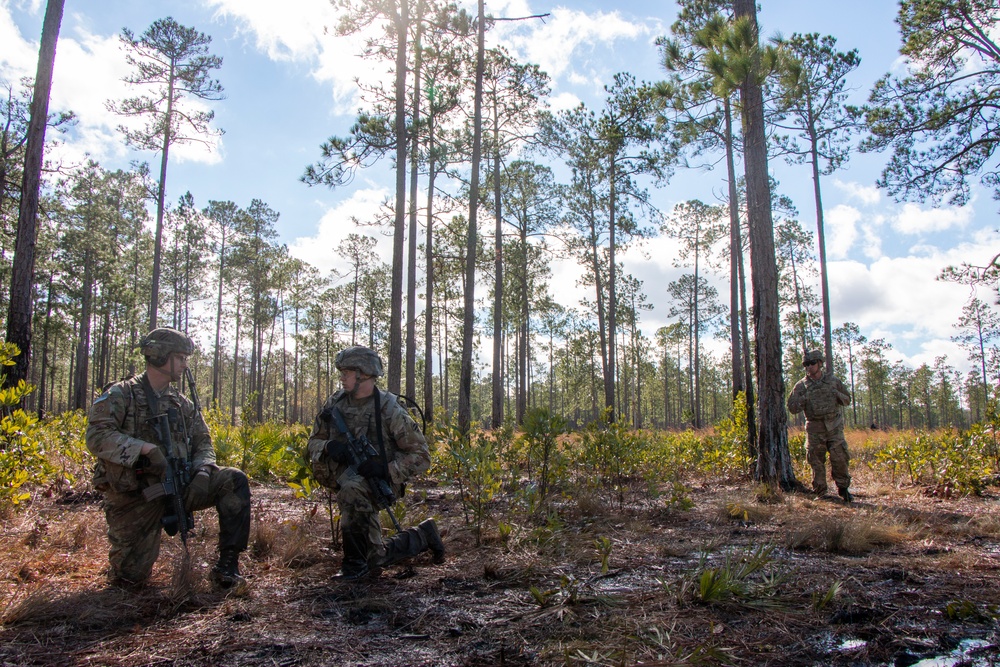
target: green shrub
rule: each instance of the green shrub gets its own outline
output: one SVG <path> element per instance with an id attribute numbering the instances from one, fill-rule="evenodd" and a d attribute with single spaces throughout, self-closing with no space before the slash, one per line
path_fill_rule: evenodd
<path id="1" fill-rule="evenodd" d="M 474 424 L 468 435 L 463 435 L 459 429 L 454 415 L 449 416 L 442 413 L 435 426 L 438 447 L 431 452 L 432 466 L 440 476 L 457 484 L 466 524 L 474 525 L 477 545 L 481 542 L 483 528 L 489 516 L 492 501 L 502 487 L 502 471 L 496 456 L 497 443 L 507 436 L 500 432 L 484 433 Z"/>
<path id="2" fill-rule="evenodd" d="M 272 480 L 299 479 L 304 461 L 304 453 L 310 429 L 302 424 L 287 425 L 275 422 L 235 426 L 226 424 L 220 411 L 207 409 L 204 413 L 216 452 L 219 465 L 239 467 L 252 478 Z"/>
<path id="3" fill-rule="evenodd" d="M 26 396 L 36 389 L 22 380 L 17 385 L 0 390 L 0 479 L 0 511 L 18 507 L 32 498 L 28 486 L 43 484 L 59 471 L 51 464 L 39 435 L 38 420 L 19 407 Z M 0 366 L 8 367 L 14 365 L 13 359 L 20 354 L 19 348 L 11 343 L 3 343 L 0 347 Z"/>
<path id="4" fill-rule="evenodd" d="M 608 423 L 602 420 L 591 424 L 581 433 L 578 460 L 580 469 L 586 471 L 583 482 L 586 486 L 602 489 L 612 503 L 617 502 L 621 508 L 624 504 L 626 491 L 632 480 L 639 478 L 645 454 L 649 449 L 645 439 L 640 433 L 631 429 L 623 422 Z"/>
<path id="5" fill-rule="evenodd" d="M 566 422 L 561 416 L 551 414 L 546 408 L 537 408 L 527 412 L 524 419 L 523 427 L 524 433 L 523 437 L 529 454 L 529 480 L 531 476 L 531 464 L 537 468 L 536 478 L 539 489 L 539 494 L 543 502 L 548 496 L 553 487 L 557 486 L 566 479 L 567 469 L 567 462 L 558 445 L 558 438 L 566 432 Z"/>
<path id="6" fill-rule="evenodd" d="M 88 479 L 94 460 L 86 447 L 87 414 L 81 410 L 65 412 L 42 420 L 38 425 L 38 439 L 44 443 L 49 464 L 58 472 L 59 480 L 71 484 L 83 479 Z"/>
<path id="7" fill-rule="evenodd" d="M 751 463 L 748 441 L 748 421 L 745 395 L 742 391 L 734 400 L 731 415 L 718 423 L 714 429 L 714 435 L 709 436 L 705 453 L 702 458 L 700 467 L 703 472 L 720 476 L 745 475 L 749 470 Z"/>

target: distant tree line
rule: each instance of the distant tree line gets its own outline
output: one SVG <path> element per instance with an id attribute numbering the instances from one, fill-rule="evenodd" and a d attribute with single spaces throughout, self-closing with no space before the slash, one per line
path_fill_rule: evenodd
<path id="1" fill-rule="evenodd" d="M 972 298 L 954 326 L 975 370 L 963 376 L 943 357 L 915 369 L 889 361 L 890 346 L 848 322 L 834 328 L 829 308 L 821 180 L 844 165 L 857 138 L 864 150 L 894 150 L 881 183 L 899 197 L 967 196 L 968 177 L 996 186 L 988 70 L 960 83 L 956 68 L 971 57 L 996 65 L 1000 54 L 989 41 L 962 42 L 970 24 L 987 36 L 997 20 L 982 1 L 963 1 L 964 14 L 930 0 L 902 2 L 899 10 L 910 74 L 880 80 L 867 107 L 846 106 L 846 80 L 860 60 L 856 51 L 839 52 L 834 37 L 795 34 L 786 40 L 761 45 L 754 10 L 741 0 L 684 0 L 671 31 L 659 41 L 665 79 L 647 84 L 624 72 L 614 77 L 602 107 L 547 111 L 548 75 L 499 47 L 486 50 L 481 35 L 501 19 L 470 14 L 443 0 L 342 1 L 341 36 L 375 24 L 383 37 L 369 42 L 366 58 L 387 59 L 396 75 L 391 90 L 376 84 L 362 89 L 363 108 L 347 134 L 331 136 L 301 178 L 307 185 L 337 188 L 390 155 L 396 172 L 396 194 L 375 219 L 366 220 L 335 249 L 339 267 L 329 275 L 293 257 L 279 241 L 280 214 L 263 201 L 231 202 L 187 191 L 172 204 L 165 199 L 168 147 L 180 142 L 213 140 L 212 113 L 191 114 L 187 99 L 221 99 L 223 86 L 210 76 L 223 62 L 209 52 L 211 38 L 162 18 L 140 36 L 122 32 L 137 97 L 109 102 L 110 111 L 147 120 L 143 130 L 122 130 L 125 144 L 161 153 L 157 176 L 145 165 L 111 170 L 92 160 L 78 166 L 46 164 L 38 209 L 27 380 L 38 387 L 28 406 L 43 414 L 86 408 L 103 386 L 140 369 L 136 340 L 150 326 L 175 326 L 199 341 L 193 365 L 204 400 L 233 422 L 309 421 L 337 382 L 332 358 L 348 343 L 374 346 L 387 360 L 387 386 L 417 399 L 429 414 L 462 416 L 488 426 L 521 422 L 530 408 L 545 407 L 578 426 L 609 415 L 638 427 L 707 427 L 730 413 L 734 398 L 747 397 L 763 446 L 788 417 L 772 411 L 775 397 L 801 376 L 801 352 L 820 347 L 856 396 L 847 419 L 856 426 L 935 428 L 980 420 L 1000 375 L 1000 319 L 994 305 Z M 0 282 L 12 285 L 32 82 L 4 82 L 0 118 Z M 723 161 L 729 187 L 722 202 L 685 201 L 666 212 L 654 207 L 648 188 L 667 185 L 675 171 Z M 678 240 L 681 278 L 653 290 L 622 270 L 621 252 L 658 233 Z M 809 164 L 813 175 L 815 230 L 806 228 L 793 204 L 766 175 L 767 158 Z M 554 260 L 575 260 L 588 295 L 578 304 L 559 304 L 551 286 Z M 947 267 L 941 278 L 997 287 L 996 258 L 981 266 Z M 931 126 L 952 97 L 981 105 L 979 116 L 955 114 L 951 135 Z M 364 226 L 390 229 L 394 260 L 383 264 Z M 652 333 L 639 328 L 640 317 L 655 306 L 672 322 Z M 960 137 L 977 132 L 974 160 L 961 153 Z M 50 130 L 66 130 L 72 116 L 46 116 Z M 7 325 L 16 293 L 0 292 Z M 932 99 L 923 94 L 944 77 L 953 79 Z M 936 151 L 911 150 L 929 141 Z"/>

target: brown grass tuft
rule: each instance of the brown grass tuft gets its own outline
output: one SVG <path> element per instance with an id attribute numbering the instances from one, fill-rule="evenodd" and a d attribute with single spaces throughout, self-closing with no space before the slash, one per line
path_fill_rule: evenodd
<path id="1" fill-rule="evenodd" d="M 309 531 L 303 524 L 292 520 L 278 521 L 266 516 L 256 518 L 251 544 L 251 552 L 255 560 L 274 560 L 283 567 L 300 568 L 314 564 L 324 559 Z"/>
<path id="2" fill-rule="evenodd" d="M 608 515 L 611 509 L 607 500 L 594 493 L 586 491 L 580 491 L 575 496 L 575 500 L 578 509 L 583 516 L 592 517 L 604 516 Z"/>
<path id="3" fill-rule="evenodd" d="M 813 521 L 791 535 L 786 544 L 792 549 L 805 548 L 835 553 L 858 554 L 868 553 L 879 547 L 901 543 L 912 538 L 902 526 L 879 516 L 863 516 L 855 515 L 850 517 L 834 516 L 826 516 Z"/>
<path id="4" fill-rule="evenodd" d="M 182 603 L 190 598 L 194 592 L 195 580 L 195 575 L 190 554 L 185 548 L 182 558 L 174 561 L 174 567 L 172 575 L 169 596 L 172 602 L 176 604 Z"/>
<path id="5" fill-rule="evenodd" d="M 753 495 L 758 503 L 777 504 L 784 501 L 784 495 L 778 487 L 765 483 L 760 483 L 753 488 Z"/>
<path id="6" fill-rule="evenodd" d="M 36 622 L 50 619 L 53 608 L 58 600 L 58 588 L 53 585 L 42 584 L 32 587 L 23 586 L 16 588 L 10 599 L 6 601 L 0 610 L 0 624 L 8 625 L 26 622 Z"/>
<path id="7" fill-rule="evenodd" d="M 775 511 L 773 508 L 740 499 L 731 499 L 725 501 L 720 507 L 720 516 L 725 519 L 734 521 L 738 521 L 748 524 L 757 524 L 770 521 L 774 517 Z"/>

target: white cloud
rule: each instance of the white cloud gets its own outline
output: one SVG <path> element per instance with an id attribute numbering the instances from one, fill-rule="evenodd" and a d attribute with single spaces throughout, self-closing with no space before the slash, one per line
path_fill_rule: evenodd
<path id="1" fill-rule="evenodd" d="M 77 115 L 77 125 L 70 130 L 72 141 L 64 142 L 46 155 L 51 158 L 78 164 L 87 155 L 99 161 L 124 157 L 129 151 L 117 129 L 119 125 L 140 126 L 145 120 L 122 118 L 108 111 L 105 105 L 108 100 L 119 100 L 144 92 L 130 87 L 121 80 L 129 73 L 117 34 L 103 36 L 94 34 L 64 17 L 54 65 L 50 112 L 71 110 Z M 34 76 L 37 58 L 37 43 L 27 43 L 12 22 L 8 2 L 0 0 L 0 43 L 4 43 L 3 68 L 9 72 L 8 76 Z M 199 142 L 175 144 L 171 149 L 171 159 L 178 161 L 193 161 L 212 164 L 222 161 L 222 137 L 209 138 L 210 148 Z M 186 109 L 205 110 L 211 108 L 199 100 L 185 100 Z M 151 159 L 151 153 L 145 152 L 142 159 Z"/>
<path id="2" fill-rule="evenodd" d="M 275 62 L 300 63 L 312 68 L 312 76 L 318 82 L 330 84 L 332 91 L 333 102 L 332 113 L 344 115 L 351 114 L 357 109 L 359 93 L 358 81 L 371 85 L 381 83 L 391 85 L 390 62 L 383 60 L 365 59 L 361 57 L 366 40 L 383 35 L 381 24 L 371 25 L 352 35 L 340 36 L 335 33 L 341 13 L 329 0 L 293 0 L 289 2 L 275 3 L 268 0 L 209 0 L 219 16 L 232 18 L 240 22 L 247 33 L 253 36 L 256 48 Z"/>
<path id="3" fill-rule="evenodd" d="M 268 0 L 209 0 L 209 6 L 215 8 L 217 16 L 235 19 L 242 24 L 243 29 L 251 33 L 259 50 L 275 61 L 309 61 L 318 57 L 322 50 L 322 38 L 326 30 L 334 31 L 338 14 L 329 0 L 291 0 L 277 4 Z"/>
<path id="4" fill-rule="evenodd" d="M 3 51 L 0 55 L 0 65 L 3 71 L 3 76 L 11 83 L 16 85 L 21 76 L 34 76 L 38 53 L 38 44 L 29 42 L 23 38 L 13 20 L 9 5 L 9 0 L 0 0 L 0 42 L 3 46 Z"/>
<path id="5" fill-rule="evenodd" d="M 528 31 L 518 29 L 505 36 L 511 48 L 529 62 L 536 63 L 555 80 L 567 72 L 571 63 L 588 63 L 586 52 L 599 45 L 606 48 L 619 40 L 634 40 L 649 33 L 649 29 L 645 25 L 628 21 L 618 12 L 598 12 L 590 14 L 558 6 L 544 22 L 531 21 Z"/>
<path id="6" fill-rule="evenodd" d="M 351 219 L 363 221 L 372 220 L 378 213 L 390 192 L 385 187 L 356 190 L 350 198 L 325 211 L 317 226 L 317 233 L 313 236 L 296 238 L 289 246 L 289 251 L 292 256 L 307 262 L 325 273 L 341 265 L 341 259 L 336 254 L 335 250 L 339 243 L 351 233 L 365 234 L 376 238 L 379 242 L 376 250 L 384 261 L 390 261 L 392 250 L 387 238 L 380 235 L 376 228 L 358 228 Z"/>
<path id="7" fill-rule="evenodd" d="M 937 280 L 937 276 L 945 267 L 966 261 L 978 251 L 972 243 L 960 245 L 945 252 L 930 249 L 924 256 L 883 257 L 869 264 L 853 261 L 831 262 L 829 272 L 831 296 L 831 313 L 835 326 L 848 321 L 856 323 L 869 339 L 883 336 L 896 344 L 900 354 L 915 363 L 933 363 L 933 357 L 948 353 L 950 362 L 959 365 L 966 363 L 966 353 L 959 354 L 949 339 L 955 333 L 953 328 L 969 295 L 969 286 Z"/>
<path id="8" fill-rule="evenodd" d="M 844 192 L 850 197 L 858 200 L 865 205 L 875 205 L 879 203 L 881 199 L 881 194 L 878 188 L 873 185 L 863 185 L 856 182 L 846 182 L 839 179 L 834 179 L 833 183 L 835 187 Z"/>
<path id="9" fill-rule="evenodd" d="M 581 99 L 573 93 L 564 92 L 553 96 L 548 99 L 548 108 L 554 113 L 565 110 L 569 110 L 579 106 Z"/>
<path id="10" fill-rule="evenodd" d="M 841 259 L 847 257 L 850 250 L 858 238 L 858 224 L 862 217 L 861 212 L 856 208 L 841 204 L 827 211 L 824 216 L 826 237 L 826 247 L 828 259 Z"/>
<path id="11" fill-rule="evenodd" d="M 965 228 L 975 215 L 972 204 L 957 208 L 953 207 L 924 209 L 913 203 L 907 203 L 897 215 L 892 220 L 892 227 L 895 231 L 906 234 L 916 234 L 945 231 L 955 228 Z"/>
<path id="12" fill-rule="evenodd" d="M 256 48 L 275 61 L 301 63 L 311 67 L 314 80 L 331 85 L 334 114 L 352 115 L 358 106 L 359 90 L 357 83 L 391 86 L 391 62 L 361 58 L 366 40 L 383 36 L 382 27 L 376 23 L 351 36 L 337 36 L 336 29 L 341 12 L 328 0 L 297 0 L 276 4 L 267 0 L 208 0 L 219 16 L 236 20 L 253 39 Z M 487 36 L 491 44 L 499 40 L 521 60 L 537 64 L 552 77 L 556 88 L 560 77 L 567 76 L 571 85 L 589 85 L 599 92 L 610 77 L 606 64 L 597 53 L 620 40 L 633 40 L 653 33 L 646 23 L 629 22 L 618 11 L 589 13 L 560 7 L 553 10 L 547 18 L 498 23 Z M 490 4 L 489 11 L 496 16 L 525 17 L 538 13 L 521 0 Z M 465 0 L 460 5 L 474 14 L 476 3 Z"/>
<path id="13" fill-rule="evenodd" d="M 882 247 L 882 239 L 877 230 L 877 225 L 873 224 L 862 224 L 861 230 L 864 240 L 864 245 L 862 251 L 867 258 L 871 260 L 878 260 L 883 256 Z"/>

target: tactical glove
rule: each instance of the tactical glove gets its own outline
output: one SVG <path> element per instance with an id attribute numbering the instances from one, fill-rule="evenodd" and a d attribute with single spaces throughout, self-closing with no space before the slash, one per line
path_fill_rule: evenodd
<path id="1" fill-rule="evenodd" d="M 328 440 L 326 446 L 326 453 L 328 458 L 333 461 L 342 464 L 348 464 L 350 461 L 349 447 L 348 443 L 342 440 Z"/>
<path id="2" fill-rule="evenodd" d="M 199 473 L 192 480 L 187 487 L 184 493 L 184 504 L 185 510 L 189 512 L 195 509 L 201 509 L 211 505 L 210 486 L 210 475 Z"/>
<path id="3" fill-rule="evenodd" d="M 369 479 L 387 479 L 387 474 L 383 465 L 381 458 L 374 457 L 365 461 L 357 467 L 357 472 L 362 476 Z"/>
<path id="4" fill-rule="evenodd" d="M 144 473 L 155 476 L 161 480 L 166 474 L 168 464 L 163 452 L 157 447 L 153 449 L 145 456 L 149 463 L 141 466 Z"/>

